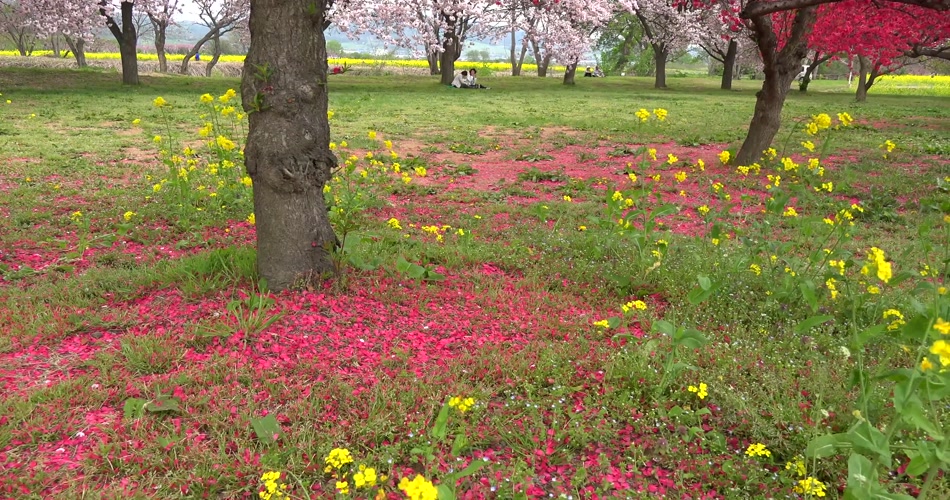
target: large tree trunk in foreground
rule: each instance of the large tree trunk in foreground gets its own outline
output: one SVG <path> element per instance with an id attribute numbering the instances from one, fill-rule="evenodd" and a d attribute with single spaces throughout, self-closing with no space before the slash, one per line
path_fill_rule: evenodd
<path id="1" fill-rule="evenodd" d="M 792 82 L 801 70 L 800 63 L 807 54 L 806 37 L 816 19 L 815 7 L 809 7 L 798 11 L 793 22 L 791 33 L 782 50 L 778 51 L 778 40 L 773 28 L 771 19 L 767 16 L 753 18 L 755 39 L 763 59 L 765 77 L 762 88 L 756 95 L 756 103 L 753 117 L 750 123 L 748 133 L 736 157 L 736 165 L 749 165 L 759 160 L 764 150 L 769 148 L 781 125 L 781 111 Z"/>
<path id="2" fill-rule="evenodd" d="M 123 80 L 123 84 L 132 85 L 138 85 L 139 81 L 136 49 L 137 37 L 133 14 L 133 4 L 129 2 L 121 2 L 121 16 L 122 28 L 119 27 L 106 8 L 111 8 L 111 4 L 106 0 L 102 0 L 100 10 L 101 15 L 105 17 L 107 26 L 119 44 Z"/>
<path id="3" fill-rule="evenodd" d="M 316 281 L 335 270 L 332 255 L 336 241 L 327 213 L 322 190 L 337 162 L 329 147 L 329 124 L 327 118 L 327 61 L 323 23 L 323 3 L 276 0 L 252 0 L 249 25 L 251 42 L 243 71 L 241 89 L 243 106 L 249 117 L 249 130 L 245 152 L 247 170 L 253 181 L 256 225 L 258 272 L 273 291 Z"/>
<path id="4" fill-rule="evenodd" d="M 655 64 L 656 68 L 655 75 L 655 88 L 660 89 L 667 88 L 666 81 L 666 65 L 668 57 L 668 51 L 665 45 L 661 45 L 653 44 Z"/>
<path id="5" fill-rule="evenodd" d="M 721 90 L 731 90 L 736 58 L 737 56 L 738 44 L 736 40 L 732 39 L 729 43 L 723 62 L 724 66 L 721 84 Z"/>

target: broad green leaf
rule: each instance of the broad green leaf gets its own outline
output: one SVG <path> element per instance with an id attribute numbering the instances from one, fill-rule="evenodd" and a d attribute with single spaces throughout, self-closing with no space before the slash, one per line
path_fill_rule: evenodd
<path id="1" fill-rule="evenodd" d="M 799 284 L 799 288 L 805 301 L 809 306 L 813 313 L 818 311 L 818 301 L 814 282 L 807 280 Z"/>
<path id="2" fill-rule="evenodd" d="M 608 317 L 607 320 L 609 329 L 610 328 L 616 328 L 621 325 L 619 324 L 621 323 L 620 318 L 614 317 Z"/>
<path id="3" fill-rule="evenodd" d="M 870 424 L 867 420 L 863 420 L 853 427 L 846 435 L 856 450 L 874 454 L 880 457 L 884 465 L 890 467 L 891 465 L 891 454 L 886 436 L 878 429 Z"/>
<path id="4" fill-rule="evenodd" d="M 847 488 L 857 490 L 867 488 L 867 485 L 876 483 L 877 475 L 873 465 L 869 459 L 858 453 L 852 453 L 849 458 L 848 463 L 848 473 Z"/>
<path id="5" fill-rule="evenodd" d="M 835 317 L 828 315 L 821 315 L 817 316 L 812 316 L 802 321 L 795 326 L 794 332 L 798 334 L 804 334 L 808 332 L 814 327 L 833 319 Z"/>
<path id="6" fill-rule="evenodd" d="M 684 410 L 679 406 L 675 406 L 667 412 L 667 416 L 670 418 L 675 418 L 683 414 Z"/>
<path id="7" fill-rule="evenodd" d="M 462 455 L 468 446 L 468 441 L 464 433 L 460 433 L 455 436 L 453 443 L 451 452 L 452 456 L 458 457 Z"/>
<path id="8" fill-rule="evenodd" d="M 274 414 L 270 414 L 261 418 L 252 418 L 251 421 L 252 427 L 258 439 L 267 444 L 273 444 L 279 436 L 281 432 L 280 426 L 273 415 Z"/>
<path id="9" fill-rule="evenodd" d="M 124 418 L 129 419 L 136 419 L 141 418 L 144 414 L 144 407 L 147 401 L 139 398 L 130 398 L 125 401 L 123 409 Z"/>
<path id="10" fill-rule="evenodd" d="M 845 442 L 842 438 L 843 434 L 827 434 L 812 439 L 808 444 L 805 451 L 805 455 L 809 458 L 825 458 L 838 454 L 840 445 Z"/>
<path id="11" fill-rule="evenodd" d="M 456 495 L 452 488 L 446 484 L 438 484 L 437 488 L 438 500 L 456 500 Z"/>
<path id="12" fill-rule="evenodd" d="M 158 396 L 157 398 L 149 402 L 144 405 L 144 410 L 151 413 L 174 412 L 179 411 L 179 402 L 176 398 L 169 396 Z"/>
<path id="13" fill-rule="evenodd" d="M 447 403 L 442 406 L 435 420 L 431 433 L 432 436 L 440 440 L 444 439 L 447 435 L 447 425 L 450 408 Z"/>
<path id="14" fill-rule="evenodd" d="M 705 301 L 712 295 L 713 291 L 711 290 L 704 290 L 701 288 L 694 288 L 687 294 L 687 298 L 691 305 L 698 305 Z"/>
<path id="15" fill-rule="evenodd" d="M 396 266 L 397 270 L 402 273 L 407 273 L 411 267 L 413 265 L 405 259 L 401 254 L 397 259 Z"/>
<path id="16" fill-rule="evenodd" d="M 697 276 L 697 280 L 699 285 L 702 290 L 707 291 L 712 288 L 712 280 L 707 276 L 701 274 Z"/>
<path id="17" fill-rule="evenodd" d="M 480 459 L 474 459 L 468 466 L 452 475 L 456 480 L 465 477 L 470 476 L 476 473 L 490 462 Z"/>
<path id="18" fill-rule="evenodd" d="M 673 324 L 668 321 L 664 320 L 653 321 L 652 328 L 653 330 L 667 335 L 673 337 L 675 333 L 676 329 Z"/>

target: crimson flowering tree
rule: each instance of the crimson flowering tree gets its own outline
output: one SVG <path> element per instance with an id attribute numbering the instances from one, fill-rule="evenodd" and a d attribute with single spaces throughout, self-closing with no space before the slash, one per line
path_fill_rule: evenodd
<path id="1" fill-rule="evenodd" d="M 856 99 L 864 102 L 868 91 L 879 76 L 886 74 L 904 65 L 907 55 L 913 55 L 914 50 L 938 50 L 950 37 L 950 12 L 936 12 L 917 6 L 867 0 L 849 0 L 844 2 L 822 5 L 819 9 L 818 19 L 808 41 L 811 48 L 819 53 L 846 56 L 857 62 L 859 80 L 856 91 Z"/>

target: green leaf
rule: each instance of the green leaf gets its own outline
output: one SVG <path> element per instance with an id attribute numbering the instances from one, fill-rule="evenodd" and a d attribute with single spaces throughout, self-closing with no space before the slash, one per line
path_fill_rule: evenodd
<path id="1" fill-rule="evenodd" d="M 621 323 L 620 318 L 614 317 L 607 317 L 608 327 L 612 329 L 617 327 L 621 325 L 619 324 Z"/>
<path id="2" fill-rule="evenodd" d="M 401 254 L 397 259 L 396 263 L 396 267 L 399 272 L 404 273 L 408 273 L 409 269 L 411 268 L 412 264 L 405 259 Z"/>
<path id="3" fill-rule="evenodd" d="M 431 433 L 432 436 L 440 440 L 444 439 L 447 435 L 447 425 L 450 408 L 447 403 L 442 406 L 435 420 Z"/>
<path id="4" fill-rule="evenodd" d="M 700 304 L 708 299 L 712 295 L 713 291 L 712 289 L 706 290 L 701 289 L 703 288 L 694 288 L 687 294 L 687 298 L 690 303 L 695 306 Z"/>
<path id="5" fill-rule="evenodd" d="M 125 401 L 123 409 L 124 418 L 129 419 L 136 419 L 141 418 L 144 414 L 144 407 L 147 402 L 146 400 L 138 398 L 130 398 Z"/>
<path id="6" fill-rule="evenodd" d="M 258 439 L 267 444 L 271 444 L 275 442 L 281 433 L 280 427 L 272 413 L 262 418 L 252 418 L 251 421 L 252 427 Z"/>
<path id="7" fill-rule="evenodd" d="M 712 280 L 707 276 L 701 274 L 697 276 L 697 280 L 699 285 L 702 290 L 707 291 L 712 288 Z"/>
<path id="8" fill-rule="evenodd" d="M 179 402 L 176 398 L 169 396 L 159 396 L 151 401 L 147 402 L 144 406 L 144 410 L 150 413 L 177 412 L 179 411 Z"/>
<path id="9" fill-rule="evenodd" d="M 659 332 L 667 335 L 673 337 L 675 333 L 676 329 L 673 324 L 668 321 L 664 320 L 660 320 L 652 322 L 652 329 Z"/>
<path id="10" fill-rule="evenodd" d="M 877 484 L 877 474 L 871 461 L 862 455 L 857 453 L 852 453 L 849 458 L 848 463 L 848 473 L 847 488 L 850 490 L 859 490 L 864 489 L 868 484 Z"/>
<path id="11" fill-rule="evenodd" d="M 480 459 L 474 459 L 468 466 L 461 470 L 451 475 L 456 480 L 465 477 L 473 475 L 489 463 L 488 461 Z"/>
<path id="12" fill-rule="evenodd" d="M 900 411 L 900 415 L 903 420 L 916 428 L 924 431 L 932 438 L 939 441 L 944 439 L 943 435 L 940 431 L 938 427 L 925 416 L 923 407 L 918 398 L 914 396 L 914 400 L 910 402 Z"/>
<path id="13" fill-rule="evenodd" d="M 706 344 L 707 340 L 701 332 L 695 329 L 689 329 L 684 331 L 676 343 L 685 347 L 692 349 L 696 349 Z"/>
<path id="14" fill-rule="evenodd" d="M 843 434 L 826 434 L 815 438 L 810 441 L 807 446 L 805 452 L 806 457 L 811 458 L 824 458 L 833 456 L 837 454 L 842 443 L 846 442 L 842 438 Z"/>
<path id="15" fill-rule="evenodd" d="M 679 406 L 675 406 L 667 412 L 667 416 L 670 418 L 675 418 L 683 414 L 684 410 Z"/>
<path id="16" fill-rule="evenodd" d="M 410 267 L 406 273 L 410 278 L 417 279 L 423 279 L 426 275 L 426 269 L 423 267 L 413 263 L 410 263 Z"/>
<path id="17" fill-rule="evenodd" d="M 891 467 L 891 454 L 889 448 L 889 444 L 885 435 L 875 427 L 870 424 L 867 420 L 863 420 L 856 425 L 846 434 L 847 438 L 852 444 L 856 450 L 874 454 L 879 456 L 887 467 Z"/>
<path id="18" fill-rule="evenodd" d="M 833 319 L 835 317 L 828 315 L 821 315 L 817 316 L 812 316 L 802 321 L 795 326 L 794 331 L 797 334 L 804 334 L 808 332 L 814 327 Z"/>
<path id="19" fill-rule="evenodd" d="M 455 436 L 453 443 L 451 452 L 452 456 L 458 457 L 462 455 L 468 446 L 468 441 L 464 433 L 460 433 Z"/>
<path id="20" fill-rule="evenodd" d="M 442 274 L 430 270 L 426 270 L 424 279 L 428 281 L 444 281 L 446 277 Z"/>
<path id="21" fill-rule="evenodd" d="M 705 407 L 701 409 L 697 411 L 696 411 L 695 415 L 698 416 L 706 415 L 710 415 L 713 413 L 706 407 Z"/>
<path id="22" fill-rule="evenodd" d="M 446 484 L 442 483 L 437 486 L 438 500 L 456 500 L 456 495 L 452 488 Z"/>
<path id="23" fill-rule="evenodd" d="M 807 280 L 799 284 L 799 288 L 805 301 L 809 306 L 813 313 L 818 311 L 818 303 L 815 285 L 811 280 Z"/>

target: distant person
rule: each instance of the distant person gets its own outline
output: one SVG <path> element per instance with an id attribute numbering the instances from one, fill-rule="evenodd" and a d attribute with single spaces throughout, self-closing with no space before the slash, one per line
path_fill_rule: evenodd
<path id="1" fill-rule="evenodd" d="M 592 71 L 592 68 L 588 66 L 585 71 L 584 75 L 582 76 L 587 77 L 593 77 L 594 75 Z"/>
<path id="2" fill-rule="evenodd" d="M 604 77 L 605 75 L 603 71 L 600 67 L 598 64 L 594 72 L 594 77 Z"/>
<path id="3" fill-rule="evenodd" d="M 456 88 L 461 88 L 466 89 L 471 88 L 469 84 L 469 79 L 467 71 L 462 71 L 460 74 L 455 76 L 451 85 Z"/>
<path id="4" fill-rule="evenodd" d="M 469 70 L 469 76 L 468 80 L 469 88 L 482 89 L 489 89 L 489 87 L 481 85 L 477 81 L 477 69 L 473 68 Z"/>

